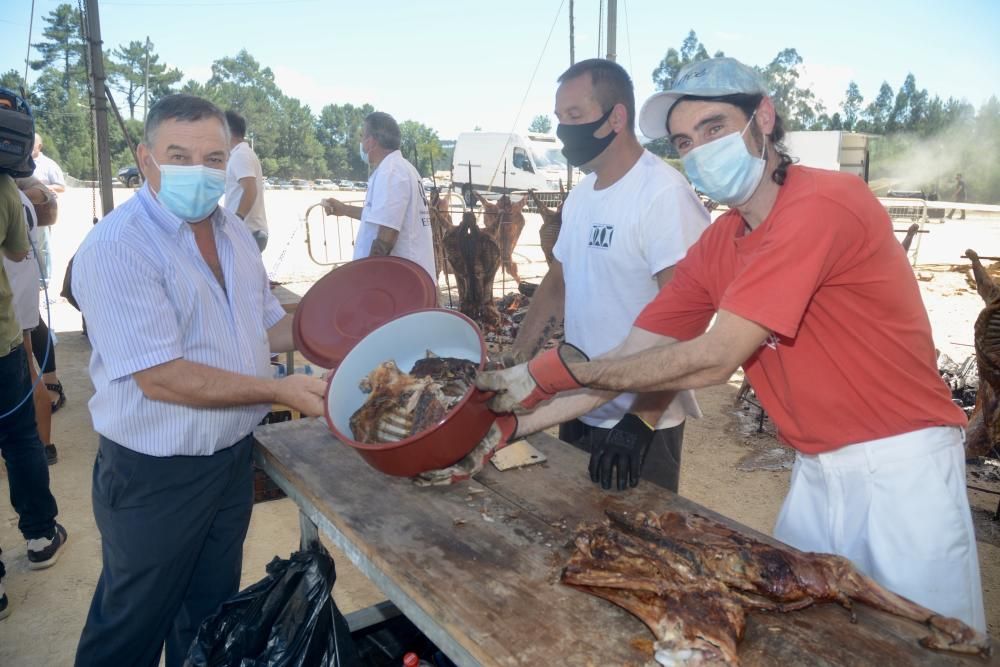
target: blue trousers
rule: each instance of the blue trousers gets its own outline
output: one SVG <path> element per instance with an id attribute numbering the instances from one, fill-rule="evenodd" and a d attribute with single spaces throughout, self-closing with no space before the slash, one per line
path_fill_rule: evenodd
<path id="1" fill-rule="evenodd" d="M 27 540 L 52 536 L 58 511 L 56 501 L 49 488 L 49 472 L 43 446 L 38 434 L 26 351 L 21 344 L 0 358 L 0 415 L 10 414 L 0 419 L 0 450 L 7 469 L 11 505 L 19 516 L 18 527 Z M 0 561 L 0 578 L 6 573 Z M 20 401 L 21 406 L 14 410 Z"/>
<path id="2" fill-rule="evenodd" d="M 102 537 L 102 569 L 76 654 L 76 666 L 127 666 L 156 667 L 165 644 L 167 667 L 181 667 L 202 620 L 238 590 L 242 566 L 242 552 L 253 505 L 252 436 L 248 436 L 234 445 L 211 456 L 154 457 L 134 452 L 102 436 L 94 468 L 92 495 L 95 518 Z"/>

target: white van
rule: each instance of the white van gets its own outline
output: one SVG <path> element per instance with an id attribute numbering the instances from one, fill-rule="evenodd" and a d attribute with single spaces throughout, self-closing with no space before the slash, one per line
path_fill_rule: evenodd
<path id="1" fill-rule="evenodd" d="M 565 186 L 567 179 L 567 164 L 561 152 L 562 144 L 554 135 L 534 134 L 521 135 L 513 133 L 485 132 L 460 133 L 456 141 L 452 162 L 452 179 L 455 187 L 471 182 L 474 189 L 498 192 L 525 191 L 531 189 L 542 191 L 557 191 L 561 180 Z M 577 183 L 583 176 L 579 169 L 574 169 L 573 182 Z"/>
<path id="2" fill-rule="evenodd" d="M 789 155 L 805 166 L 855 174 L 867 182 L 869 173 L 869 141 L 872 135 L 842 131 L 791 131 L 786 133 L 784 143 Z"/>

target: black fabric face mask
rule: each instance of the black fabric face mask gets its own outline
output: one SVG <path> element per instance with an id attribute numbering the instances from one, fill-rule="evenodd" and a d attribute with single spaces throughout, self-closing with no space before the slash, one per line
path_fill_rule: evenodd
<path id="1" fill-rule="evenodd" d="M 556 133 L 558 137 L 563 143 L 562 153 L 570 164 L 579 167 L 589 162 L 601 154 L 613 141 L 617 133 L 613 131 L 603 138 L 594 137 L 594 133 L 608 120 L 615 107 L 613 107 L 599 119 L 593 122 L 575 125 L 559 124 Z"/>

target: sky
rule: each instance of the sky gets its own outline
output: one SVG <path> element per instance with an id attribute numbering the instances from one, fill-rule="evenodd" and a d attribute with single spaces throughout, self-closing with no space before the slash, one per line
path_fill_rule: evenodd
<path id="1" fill-rule="evenodd" d="M 270 67 L 284 92 L 310 106 L 315 115 L 327 104 L 369 103 L 401 120 L 415 120 L 436 129 L 443 140 L 478 127 L 485 131 L 525 131 L 535 115 L 552 113 L 556 78 L 569 64 L 569 0 L 442 1 L 380 0 L 99 0 L 101 30 L 106 49 L 149 37 L 162 61 L 182 70 L 186 79 L 207 80 L 214 60 L 248 50 L 263 66 Z M 804 60 L 801 76 L 831 113 L 838 108 L 850 80 L 856 81 L 868 104 L 885 80 L 897 91 L 909 72 L 933 96 L 964 98 L 978 109 L 991 95 L 1000 95 L 1000 3 L 995 0 L 873 0 L 840 2 L 716 0 L 710 3 L 663 0 L 618 0 L 617 59 L 633 76 L 638 106 L 654 91 L 651 74 L 670 47 L 678 49 L 688 32 L 693 29 L 711 54 L 720 50 L 751 65 L 765 66 L 784 48 L 795 48 Z M 0 0 L 0 27 L 6 28 L 0 71 L 24 71 L 32 0 Z M 601 17 L 602 0 L 575 0 L 574 16 L 576 60 L 607 55 L 606 32 Z M 44 17 L 59 4 L 59 0 L 36 0 L 32 41 L 40 41 Z"/>

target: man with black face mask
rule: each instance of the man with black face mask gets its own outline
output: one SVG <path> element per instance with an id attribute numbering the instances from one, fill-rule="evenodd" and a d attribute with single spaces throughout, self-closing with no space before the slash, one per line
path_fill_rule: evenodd
<path id="1" fill-rule="evenodd" d="M 562 227 L 554 250 L 555 260 L 538 289 L 511 351 L 515 360 L 524 361 L 537 354 L 563 320 L 567 339 L 592 358 L 617 347 L 626 337 L 636 316 L 671 278 L 674 267 L 709 224 L 709 215 L 686 180 L 658 157 L 643 149 L 634 134 L 635 106 L 632 82 L 623 68 L 610 60 L 592 59 L 575 64 L 560 76 L 555 113 L 560 122 L 557 130 L 567 161 L 589 173 L 570 193 L 562 210 Z M 559 437 L 590 453 L 590 478 L 607 489 L 615 486 L 620 490 L 637 485 L 639 476 L 677 492 L 684 419 L 701 414 L 691 392 L 681 392 L 673 400 L 661 394 L 621 394 L 589 413 L 561 425 Z"/>
<path id="2" fill-rule="evenodd" d="M 887 588 L 942 615 L 958 618 L 982 633 L 986 628 L 975 535 L 966 491 L 963 441 L 966 418 L 938 374 L 930 325 L 914 275 L 885 210 L 861 179 L 849 174 L 794 165 L 782 146 L 783 124 L 756 71 L 729 57 L 694 62 L 680 71 L 670 91 L 655 94 L 644 105 L 639 120 L 645 136 L 670 138 L 696 187 L 731 209 L 713 223 L 678 265 L 673 279 L 640 314 L 621 347 L 591 362 L 569 345 L 544 353 L 525 365 L 477 376 L 478 388 L 498 392 L 489 406 L 496 411 L 540 409 L 519 416 L 518 432 L 533 432 L 604 403 L 609 392 L 694 389 L 726 382 L 741 365 L 784 442 L 797 451 L 789 490 L 776 522 L 773 536 L 801 550 L 839 554 Z"/>

